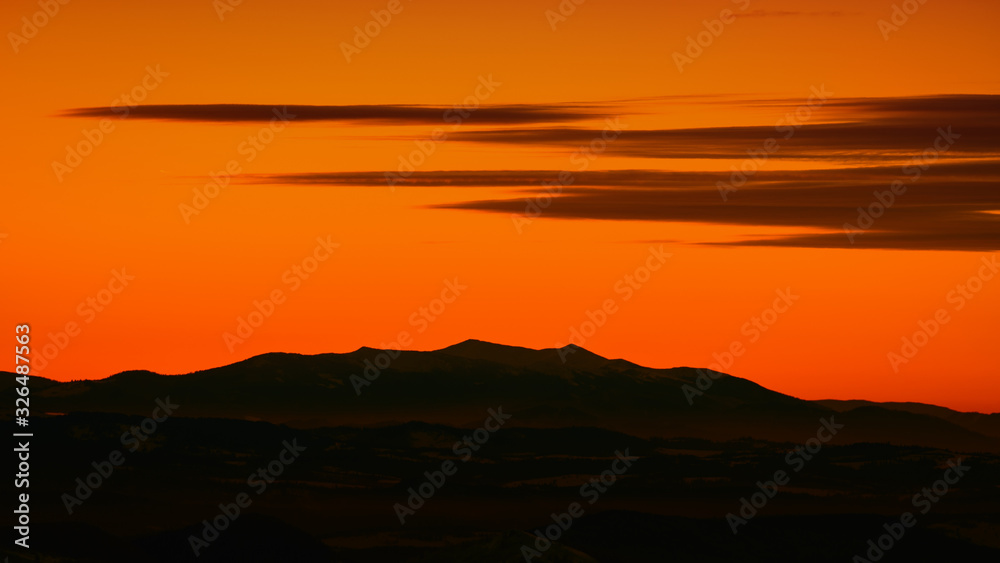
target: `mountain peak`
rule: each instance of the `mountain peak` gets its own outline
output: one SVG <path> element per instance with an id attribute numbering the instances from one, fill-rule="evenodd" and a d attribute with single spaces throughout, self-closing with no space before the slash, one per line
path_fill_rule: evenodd
<path id="1" fill-rule="evenodd" d="M 549 363 L 554 362 L 579 365 L 582 361 L 588 363 L 605 363 L 609 360 L 578 346 L 571 344 L 559 349 L 554 348 L 538 349 L 500 344 L 474 339 L 470 339 L 436 351 L 443 353 L 468 359 L 483 360 L 525 366 L 538 363 Z"/>
<path id="2" fill-rule="evenodd" d="M 495 350 L 500 349 L 513 349 L 530 350 L 529 348 L 507 345 L 471 338 L 439 350 L 437 351 L 447 351 L 480 350 L 491 349 Z"/>

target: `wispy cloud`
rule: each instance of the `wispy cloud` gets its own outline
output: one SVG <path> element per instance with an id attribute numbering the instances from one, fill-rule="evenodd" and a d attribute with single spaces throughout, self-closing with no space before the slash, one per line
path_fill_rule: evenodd
<path id="1" fill-rule="evenodd" d="M 954 148 L 954 152 L 974 156 L 1000 155 L 1000 96 L 939 96 L 935 97 L 870 99 L 855 98 L 825 102 L 821 116 L 811 118 L 807 126 L 796 126 L 798 122 L 790 118 L 771 125 L 642 130 L 630 129 L 606 149 L 608 154 L 631 157 L 671 159 L 680 158 L 744 158 L 747 150 L 769 137 L 788 140 L 769 158 L 838 160 L 845 159 L 883 160 L 888 156 L 907 155 L 922 151 L 938 127 L 952 127 L 962 135 L 962 142 Z M 546 128 L 465 131 L 455 135 L 453 139 L 479 143 L 556 146 L 570 150 L 593 139 L 600 131 L 587 128 L 550 127 Z M 795 109 L 795 104 L 789 101 L 747 100 L 753 104 Z"/>
<path id="2" fill-rule="evenodd" d="M 271 105 L 253 104 L 172 104 L 168 105 L 140 105 L 130 110 L 130 119 L 143 119 L 200 122 L 264 122 L 272 120 L 276 106 L 294 114 L 297 122 L 312 121 L 364 121 L 400 125 L 438 123 L 447 118 L 448 112 L 455 112 L 455 106 L 413 105 L 295 105 L 275 104 Z M 475 111 L 474 122 L 498 125 L 511 124 L 577 121 L 594 117 L 598 108 L 581 104 L 549 105 L 541 104 L 527 105 L 497 105 L 480 107 Z M 120 117 L 113 107 L 88 107 L 65 110 L 61 115 L 65 117 Z"/>
<path id="3" fill-rule="evenodd" d="M 876 191 L 886 191 L 902 175 L 898 166 L 862 167 L 796 171 L 780 170 L 759 172 L 752 185 L 727 202 L 721 200 L 714 183 L 729 177 L 724 172 L 679 172 L 648 170 L 577 171 L 573 186 L 562 189 L 555 202 L 546 209 L 545 216 L 551 219 L 685 222 L 767 227 L 799 227 L 809 231 L 830 230 L 829 234 L 810 234 L 733 241 L 727 244 L 753 246 L 794 246 L 828 248 L 885 248 L 955 250 L 986 250 L 1000 248 L 1000 215 L 988 213 L 1000 209 L 1000 161 L 969 162 L 959 161 L 937 163 L 898 197 L 873 230 L 851 240 L 844 235 L 843 224 L 856 221 L 859 207 L 867 206 Z M 558 172 L 547 170 L 416 172 L 399 185 L 419 187 L 519 188 L 519 192 L 503 199 L 468 200 L 437 205 L 433 208 L 500 213 L 523 213 L 524 197 L 547 192 L 541 182 L 552 181 Z M 245 182 L 321 186 L 385 186 L 381 172 L 346 172 L 247 176 Z"/>
<path id="4" fill-rule="evenodd" d="M 575 220 L 692 222 L 753 227 L 802 228 L 799 234 L 732 240 L 733 245 L 960 250 L 993 250 L 1000 246 L 1000 95 L 830 99 L 808 123 L 783 138 L 781 125 L 628 130 L 606 147 L 605 155 L 649 158 L 651 163 L 677 158 L 706 159 L 705 171 L 678 171 L 651 169 L 574 171 L 572 185 L 561 188 L 545 212 L 545 218 Z M 451 134 L 449 142 L 488 143 L 502 147 L 540 147 L 571 151 L 599 136 L 601 131 L 583 125 L 602 115 L 641 114 L 648 99 L 602 103 L 545 104 L 482 106 L 474 114 L 481 127 Z M 430 187 L 502 188 L 510 193 L 485 199 L 463 198 L 434 208 L 493 213 L 523 213 L 526 197 L 545 194 L 561 170 L 473 170 L 416 171 L 396 181 L 399 186 Z M 403 105 L 313 106 L 286 106 L 301 121 L 363 121 L 402 125 L 439 123 L 449 106 Z M 216 122 L 260 121 L 270 119 L 274 105 L 217 104 L 140 106 L 132 111 L 132 118 Z M 312 186 L 385 186 L 385 170 L 242 175 L 237 183 Z M 747 159 L 747 152 L 769 137 L 781 138 L 780 148 L 735 196 L 721 199 L 716 186 L 732 177 L 722 159 Z M 902 178 L 907 188 L 863 235 L 848 237 L 843 232 L 876 197 Z M 908 159 L 923 158 L 942 131 L 949 131 L 947 149 L 935 155 L 930 165 L 907 171 Z M 784 112 L 799 107 L 800 101 L 746 98 L 743 103 Z M 825 162 L 823 169 L 791 170 L 782 164 L 806 159 Z M 95 116 L 113 113 L 111 108 L 78 108 L 66 115 Z M 660 100 L 665 104 L 699 103 L 686 100 Z M 721 103 L 717 96 L 700 103 Z"/>

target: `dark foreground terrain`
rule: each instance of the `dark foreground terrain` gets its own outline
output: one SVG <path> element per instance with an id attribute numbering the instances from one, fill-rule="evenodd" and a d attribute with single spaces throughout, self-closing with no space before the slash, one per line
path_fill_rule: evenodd
<path id="1" fill-rule="evenodd" d="M 30 551 L 4 546 L 9 561 L 80 562 L 284 561 L 403 562 L 464 561 L 612 562 L 661 561 L 998 561 L 1000 554 L 1000 458 L 996 415 L 961 413 L 924 405 L 800 401 L 734 377 L 716 375 L 703 393 L 689 401 L 683 389 L 705 373 L 693 369 L 654 370 L 576 350 L 564 364 L 556 351 L 535 351 L 470 342 L 437 352 L 403 353 L 358 393 L 351 380 L 379 350 L 320 356 L 268 355 L 223 368 L 179 377 L 132 372 L 96 382 L 57 383 L 38 378 L 32 381 Z"/>

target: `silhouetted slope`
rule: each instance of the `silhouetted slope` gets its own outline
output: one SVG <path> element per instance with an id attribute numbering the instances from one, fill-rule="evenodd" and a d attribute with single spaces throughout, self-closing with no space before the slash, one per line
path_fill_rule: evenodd
<path id="1" fill-rule="evenodd" d="M 815 402 L 825 407 L 841 412 L 845 412 L 861 407 L 874 406 L 890 410 L 901 411 L 932 416 L 945 420 L 977 433 L 1000 439 L 1000 413 L 987 414 L 962 412 L 934 405 L 910 402 L 878 402 L 859 400 L 821 400 Z"/>
<path id="2" fill-rule="evenodd" d="M 180 417 L 169 419 L 116 469 L 68 516 L 62 494 L 74 493 L 111 451 L 122 450 L 120 435 L 140 423 L 142 417 L 108 413 L 82 413 L 33 419 L 32 429 L 45 447 L 32 449 L 32 542 L 63 563 L 201 561 L 326 561 L 396 563 L 442 561 L 516 561 L 522 544 L 534 541 L 528 534 L 552 523 L 551 514 L 564 512 L 571 502 L 582 502 L 586 514 L 537 561 L 845 561 L 883 531 L 882 524 L 913 508 L 912 495 L 936 482 L 956 456 L 971 469 L 917 525 L 885 561 L 923 561 L 931 554 L 954 553 L 938 561 L 995 561 L 1000 465 L 995 454 L 961 454 L 937 449 L 876 444 L 826 445 L 799 471 L 790 468 L 785 455 L 798 444 L 757 440 L 645 439 L 601 429 L 581 427 L 554 429 L 504 427 L 466 461 L 452 446 L 470 430 L 416 422 L 396 426 L 299 429 L 264 422 Z M 790 471 L 791 479 L 736 536 L 723 518 L 779 469 Z M 240 493 L 250 492 L 251 503 L 197 559 L 188 540 Z M 460 467 L 402 526 L 393 509 L 447 459 Z M 247 477 L 271 463 L 288 439 L 307 448 L 262 491 L 252 491 Z M 624 449 L 635 462 L 591 505 L 579 486 L 603 474 Z"/>
<path id="3" fill-rule="evenodd" d="M 814 436 L 822 418 L 834 415 L 846 429 L 836 437 L 840 443 L 870 441 L 988 451 L 996 450 L 1000 441 L 936 416 L 885 408 L 863 408 L 840 413 L 821 402 L 805 401 L 770 390 L 740 378 L 688 368 L 651 369 L 620 360 L 609 360 L 580 348 L 535 350 L 471 340 L 440 350 L 429 352 L 394 352 L 363 348 L 347 354 L 264 354 L 232 365 L 172 377 L 138 371 L 121 373 L 103 380 L 62 383 L 47 382 L 32 393 L 43 412 L 89 411 L 149 415 L 157 398 L 168 398 L 180 405 L 176 417 L 215 417 L 270 421 L 301 427 L 344 426 L 374 426 L 414 421 L 469 427 L 481 425 L 489 408 L 501 407 L 512 416 L 508 426 L 547 428 L 586 426 L 608 429 L 641 437 L 693 437 L 722 440 L 746 437 L 801 443 Z"/>

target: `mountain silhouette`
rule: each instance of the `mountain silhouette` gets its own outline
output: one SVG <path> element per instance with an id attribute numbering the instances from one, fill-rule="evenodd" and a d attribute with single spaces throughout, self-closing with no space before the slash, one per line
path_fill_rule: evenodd
<path id="1" fill-rule="evenodd" d="M 398 351 L 363 348 L 350 353 L 309 355 L 269 353 L 226 366 L 180 375 L 163 375 L 145 371 L 123 372 L 101 380 L 62 383 L 33 377 L 33 394 L 48 413 L 101 412 L 148 416 L 156 398 L 168 397 L 180 406 L 177 416 L 258 420 L 304 428 L 335 426 L 380 426 L 415 421 L 469 428 L 480 425 L 488 409 L 501 407 L 512 416 L 508 425 L 531 428 L 594 427 L 641 437 L 687 437 L 726 441 L 742 437 L 800 443 L 814 435 L 822 418 L 833 417 L 846 427 L 837 437 L 839 443 L 873 442 L 979 451 L 998 451 L 1000 443 L 996 414 L 961 413 L 927 405 L 857 401 L 805 401 L 765 388 L 746 379 L 688 367 L 657 369 L 602 357 L 577 346 L 539 350 L 469 340 L 435 351 Z"/>

